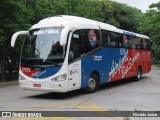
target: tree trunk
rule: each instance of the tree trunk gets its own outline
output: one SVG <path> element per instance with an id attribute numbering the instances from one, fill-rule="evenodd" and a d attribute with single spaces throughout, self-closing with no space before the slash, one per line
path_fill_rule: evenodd
<path id="1" fill-rule="evenodd" d="M 1 67 L 1 74 L 2 72 L 1 80 L 2 82 L 6 81 L 6 67 L 5 63 L 6 59 L 6 41 L 4 41 L 3 49 L 2 54 Z"/>

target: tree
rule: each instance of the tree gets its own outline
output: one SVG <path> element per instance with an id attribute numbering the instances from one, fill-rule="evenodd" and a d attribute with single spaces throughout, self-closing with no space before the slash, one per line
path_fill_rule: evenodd
<path id="1" fill-rule="evenodd" d="M 9 57 L 6 55 L 8 55 L 8 51 L 11 50 L 10 47 L 10 40 L 13 33 L 23 28 L 29 28 L 30 26 L 29 20 L 33 19 L 33 13 L 30 8 L 26 7 L 24 3 L 20 0 L 3 0 L 1 1 L 0 2 L 0 6 L 1 4 L 0 11 L 0 18 L 2 18 L 0 24 L 1 27 L 0 30 L 1 35 L 0 33 L 1 57 L 1 68 L 2 76 L 1 80 L 3 81 L 7 80 L 5 79 L 6 69 L 6 64 L 10 63 L 8 61 L 7 63 Z M 12 65 L 9 67 L 12 68 Z M 20 48 L 19 46 L 18 48 Z"/>
<path id="2" fill-rule="evenodd" d="M 125 4 L 119 3 L 115 3 L 114 6 L 114 17 L 117 21 L 119 23 L 119 27 L 122 29 L 130 31 L 137 32 L 137 23 L 139 23 L 140 19 L 138 19 L 141 14 L 142 16 L 142 13 L 139 9 L 131 7 L 132 6 L 128 6 Z"/>
<path id="3" fill-rule="evenodd" d="M 147 35 L 151 38 L 152 42 L 152 49 L 155 53 L 158 58 L 160 58 L 160 33 L 159 35 L 160 31 L 160 24 L 159 26 L 160 20 L 160 2 L 152 4 L 150 6 L 151 9 L 144 15 L 142 17 L 143 20 L 142 21 L 139 25 L 138 29 L 139 31 L 140 32 Z M 155 9 L 152 9 L 153 8 Z"/>
<path id="4" fill-rule="evenodd" d="M 18 62 L 21 46 L 23 39 L 17 40 L 15 48 L 11 48 L 10 45 L 10 40 L 13 33 L 18 31 L 20 30 L 24 30 L 28 29 L 32 26 L 31 25 L 35 24 L 39 21 L 44 18 L 53 16 L 58 15 L 73 15 L 87 18 L 111 24 L 122 29 L 128 30 L 136 32 L 137 28 L 136 26 L 137 24 L 140 20 L 139 18 L 144 19 L 140 17 L 138 17 L 143 15 L 140 10 L 131 7 L 124 4 L 119 3 L 108 0 L 74 0 L 1 0 L 0 3 L 0 18 L 2 18 L 0 24 L 1 28 L 0 29 L 0 57 L 2 69 L 2 78 L 3 82 L 5 79 L 5 75 L 6 69 L 12 72 L 14 68 L 15 69 L 19 69 L 14 67 Z"/>

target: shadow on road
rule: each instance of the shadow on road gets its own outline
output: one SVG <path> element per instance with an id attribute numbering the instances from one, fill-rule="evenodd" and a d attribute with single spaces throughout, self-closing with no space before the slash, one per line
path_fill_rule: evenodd
<path id="1" fill-rule="evenodd" d="M 26 97 L 26 98 L 30 98 L 45 99 L 60 99 L 58 100 L 63 99 L 69 99 L 77 96 L 82 94 L 84 93 L 80 90 L 76 90 L 74 91 L 73 91 L 65 93 L 55 93 L 53 92 L 47 93 L 36 95 Z"/>
<path id="2" fill-rule="evenodd" d="M 139 82 L 148 80 L 148 77 L 143 76 L 139 81 L 136 81 L 135 78 L 131 78 L 123 79 L 119 80 L 104 84 L 100 86 L 99 91 L 101 91 L 102 89 L 102 91 L 107 89 L 111 89 L 118 86 L 123 86 L 131 84 L 135 82 Z"/>
<path id="3" fill-rule="evenodd" d="M 83 95 L 87 95 L 82 91 L 84 90 L 77 90 L 73 91 L 65 93 L 55 93 L 53 92 L 41 94 L 25 97 L 28 98 L 44 99 L 57 99 L 59 100 L 64 99 L 68 99 L 73 98 L 77 96 Z M 108 90 L 106 89 L 111 89 L 115 87 L 123 85 L 124 86 L 128 84 L 131 84 L 135 82 L 135 79 L 133 78 L 128 78 L 130 79 L 126 79 L 115 81 L 101 85 L 100 86 L 98 91 L 97 92 L 97 93 L 101 91 Z M 136 81 L 139 82 L 148 80 L 148 77 L 142 77 L 140 81 Z"/>

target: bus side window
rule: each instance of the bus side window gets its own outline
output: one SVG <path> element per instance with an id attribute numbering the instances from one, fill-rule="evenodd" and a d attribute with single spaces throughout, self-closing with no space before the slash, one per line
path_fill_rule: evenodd
<path id="1" fill-rule="evenodd" d="M 129 48 L 130 44 L 129 46 L 129 37 L 127 35 L 123 34 L 122 37 L 122 45 L 121 46 L 125 48 Z"/>
<path id="2" fill-rule="evenodd" d="M 100 34 L 99 30 L 89 29 L 82 29 L 80 30 L 76 30 L 72 35 L 70 47 L 69 54 L 69 62 L 71 62 L 78 58 L 83 54 L 85 54 L 91 51 L 100 46 L 99 43 L 100 45 Z"/>
<path id="3" fill-rule="evenodd" d="M 117 33 L 104 30 L 102 30 L 102 46 L 105 47 L 119 47 L 119 46 L 118 43 L 119 45 L 118 40 L 118 34 Z"/>
<path id="4" fill-rule="evenodd" d="M 86 30 L 81 30 L 81 40 L 82 54 L 85 54 L 95 49 L 96 47 L 97 49 L 100 45 L 99 46 L 100 42 L 100 34 L 99 30 L 89 29 L 84 29 Z"/>
<path id="5" fill-rule="evenodd" d="M 126 42 L 127 46 L 123 46 L 128 48 L 131 49 L 138 49 L 139 47 L 140 42 L 138 37 L 137 37 L 130 35 L 125 35 L 126 37 L 127 38 L 123 37 L 123 39 L 128 39 L 123 41 L 128 41 Z M 123 34 L 123 36 L 124 36 L 124 35 Z"/>
<path id="6" fill-rule="evenodd" d="M 151 50 L 151 46 L 150 41 L 149 39 L 146 39 L 147 45 L 147 49 L 150 50 Z"/>
<path id="7" fill-rule="evenodd" d="M 128 44 L 128 48 L 135 49 L 148 50 L 150 49 L 150 41 L 147 39 L 142 38 L 133 36 L 128 36 L 129 39 L 128 42 L 129 40 Z"/>
<path id="8" fill-rule="evenodd" d="M 121 48 L 124 47 L 123 42 L 123 34 L 121 34 L 119 33 L 117 38 L 118 42 L 118 46 Z"/>
<path id="9" fill-rule="evenodd" d="M 146 50 L 150 50 L 150 41 L 147 39 L 141 38 L 141 40 L 140 45 L 141 49 Z"/>
<path id="10" fill-rule="evenodd" d="M 108 34 L 108 31 L 104 30 L 100 31 L 102 32 L 102 45 L 103 47 L 107 47 L 109 42 L 110 42 L 110 38 Z"/>
<path id="11" fill-rule="evenodd" d="M 117 33 L 111 32 L 110 33 L 110 43 L 114 44 L 113 45 L 113 47 L 118 47 L 118 37 Z"/>
<path id="12" fill-rule="evenodd" d="M 136 47 L 134 43 L 136 40 L 136 38 L 135 37 L 130 35 L 129 37 L 128 35 L 128 48 L 133 49 L 137 48 Z"/>

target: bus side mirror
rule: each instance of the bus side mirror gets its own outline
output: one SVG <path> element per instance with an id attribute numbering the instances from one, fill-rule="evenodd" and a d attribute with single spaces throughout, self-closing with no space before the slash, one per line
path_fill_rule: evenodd
<path id="1" fill-rule="evenodd" d="M 19 35 L 25 35 L 29 32 L 27 31 L 21 31 L 14 33 L 11 39 L 11 46 L 14 47 L 16 40 Z"/>
<path id="2" fill-rule="evenodd" d="M 62 45 L 62 46 L 66 44 L 67 39 L 69 31 L 73 31 L 77 28 L 75 27 L 64 27 L 66 28 L 62 29 L 60 40 L 60 45 Z"/>
<path id="3" fill-rule="evenodd" d="M 71 28 L 67 27 L 63 29 L 62 30 L 60 40 L 60 45 L 65 45 L 67 40 L 67 37 L 70 29 Z"/>

